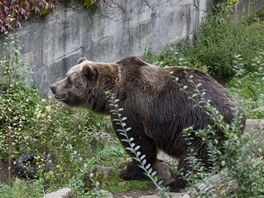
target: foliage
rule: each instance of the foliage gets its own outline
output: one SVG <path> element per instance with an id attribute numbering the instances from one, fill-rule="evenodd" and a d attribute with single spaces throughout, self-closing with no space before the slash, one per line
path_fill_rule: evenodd
<path id="1" fill-rule="evenodd" d="M 257 12 L 255 17 L 256 17 L 261 20 L 264 21 L 264 7 L 263 7 Z"/>
<path id="2" fill-rule="evenodd" d="M 5 32 L 21 26 L 21 21 L 25 20 L 30 17 L 30 16 L 35 14 L 40 15 L 40 16 L 45 15 L 52 11 L 55 7 L 57 0 L 43 0 L 39 1 L 31 0 L 4 0 L 0 2 L 0 32 Z"/>
<path id="3" fill-rule="evenodd" d="M 179 50 L 187 57 L 193 65 L 201 66 L 206 65 L 209 73 L 218 79 L 225 80 L 230 80 L 234 75 L 234 68 L 232 68 L 233 59 L 237 54 L 241 54 L 243 56 L 245 63 L 245 69 L 248 71 L 253 71 L 252 65 L 252 61 L 255 55 L 259 53 L 263 50 L 264 46 L 264 40 L 262 34 L 263 34 L 264 26 L 261 22 L 250 26 L 242 22 L 237 24 L 228 19 L 227 19 L 220 23 L 216 21 L 214 17 L 210 17 L 203 24 L 200 31 L 196 34 L 195 38 L 194 45 L 188 44 L 182 45 Z"/>
<path id="4" fill-rule="evenodd" d="M 191 66 L 191 64 L 189 61 L 181 52 L 177 51 L 177 46 L 175 45 L 171 45 L 163 50 L 160 54 L 156 55 L 153 54 L 149 48 L 144 54 L 144 58 L 147 62 L 152 63 L 156 65 L 158 65 L 162 67 L 173 66 L 177 66 L 175 65 L 182 66 Z"/>
<path id="5" fill-rule="evenodd" d="M 9 162 L 10 168 L 13 160 L 22 154 L 31 153 L 37 156 L 46 153 L 50 153 L 53 160 L 53 170 L 48 172 L 43 171 L 43 165 L 35 164 L 38 168 L 38 172 L 36 176 L 45 184 L 49 184 L 51 188 L 62 187 L 66 185 L 72 186 L 81 193 L 85 193 L 84 180 L 84 176 L 90 172 L 88 170 L 93 161 L 88 164 L 87 159 L 95 159 L 96 154 L 99 150 L 103 149 L 107 142 L 113 142 L 110 127 L 107 123 L 101 116 L 95 115 L 87 111 L 70 109 L 60 104 L 54 103 L 53 99 L 41 99 L 36 90 L 28 85 L 22 76 L 27 70 L 21 62 L 20 57 L 20 47 L 15 38 L 10 34 L 6 39 L 4 47 L 5 49 L 3 56 L 0 61 L 0 68 L 1 72 L 0 81 L 0 106 L 1 110 L 0 115 L 0 140 L 1 160 Z M 9 181 L 11 184 L 11 173 L 9 168 Z"/>
<path id="6" fill-rule="evenodd" d="M 207 72 L 221 82 L 226 82 L 232 79 L 235 75 L 235 71 L 234 64 L 235 56 L 239 54 L 243 59 L 245 72 L 255 72 L 257 67 L 254 67 L 254 59 L 256 55 L 262 53 L 264 48 L 264 39 L 263 35 L 264 29 L 264 23 L 260 21 L 250 24 L 245 21 L 240 22 L 236 22 L 229 16 L 225 14 L 218 14 L 222 11 L 218 11 L 206 18 L 199 31 L 195 35 L 193 43 L 187 42 L 182 42 L 181 44 L 169 46 L 158 55 L 153 55 L 149 49 L 145 54 L 145 59 L 150 62 L 162 66 L 171 66 L 175 65 L 186 66 L 195 66 L 202 70 Z M 216 9 L 224 9 L 216 6 Z M 226 10 L 225 13 L 230 11 Z"/>
<path id="7" fill-rule="evenodd" d="M 39 180 L 34 181 L 32 185 L 16 179 L 12 185 L 0 185 L 0 191 L 1 197 L 13 193 L 12 197 L 20 197 L 24 195 L 34 197 L 43 197 L 44 186 L 48 191 L 67 186 L 74 188 L 74 197 L 100 197 L 109 193 L 98 189 L 103 187 L 107 190 L 126 190 L 147 184 L 130 183 L 129 181 L 123 189 L 117 189 L 112 185 L 104 185 L 97 182 L 96 174 L 93 170 L 94 164 L 102 164 L 116 167 L 119 161 L 124 161 L 127 156 L 119 143 L 113 139 L 108 121 L 87 111 L 70 109 L 49 99 L 41 99 L 36 90 L 27 84 L 21 74 L 29 72 L 21 62 L 20 46 L 10 34 L 4 45 L 5 51 L 0 61 L 0 140 L 1 160 L 8 161 L 10 166 L 12 160 L 23 153 L 33 153 L 37 155 L 44 152 L 51 153 L 54 163 L 53 169 L 47 173 L 40 168 L 38 174 Z M 228 20 L 219 18 L 209 18 L 202 27 L 201 32 L 197 34 L 193 45 L 189 44 L 169 47 L 159 55 L 153 55 L 149 50 L 145 55 L 146 60 L 161 66 L 179 65 L 184 66 L 191 66 L 195 65 L 201 69 L 223 79 L 231 79 L 226 85 L 231 93 L 239 99 L 246 112 L 247 118 L 264 118 L 263 111 L 253 110 L 264 105 L 263 70 L 264 60 L 263 49 L 263 23 L 259 22 L 250 24 L 244 23 L 235 24 Z M 227 153 L 219 158 L 219 149 L 215 142 L 209 144 L 212 161 L 217 164 L 217 158 L 227 170 L 228 176 L 234 179 L 236 183 L 234 187 L 234 196 L 243 197 L 257 197 L 263 194 L 263 154 L 263 137 L 256 132 L 256 136 L 252 138 L 234 133 L 235 127 L 225 124 L 212 109 L 211 114 L 215 121 L 225 132 L 229 139 L 224 145 Z M 211 175 L 204 172 L 197 158 L 190 155 L 189 160 L 194 165 L 192 170 L 186 176 L 189 180 L 193 180 L 193 184 L 206 180 Z M 185 130 L 187 140 L 189 135 L 194 133 L 207 141 L 212 141 L 206 138 L 212 131 L 210 125 L 206 130 L 195 131 L 191 128 Z M 198 194 L 195 184 L 193 192 L 198 196 L 210 196 Z M 212 172 L 216 172 L 221 168 L 217 166 Z M 131 149 L 139 148 L 131 143 Z M 144 167 L 148 173 L 150 167 Z M 87 187 L 87 182 L 93 184 Z M 37 191 L 32 193 L 31 188 Z"/>
<path id="8" fill-rule="evenodd" d="M 39 198 L 44 196 L 44 191 L 42 182 L 40 181 L 33 182 L 32 184 L 29 184 L 25 181 L 21 180 L 17 178 L 12 185 L 0 184 L 0 192 L 1 198 L 11 198 L 9 197 L 16 198 L 29 198 L 27 197 L 34 198 Z"/>
<path id="9" fill-rule="evenodd" d="M 233 65 L 235 76 L 228 84 L 229 90 L 234 96 L 238 99 L 245 110 L 248 118 L 256 118 L 254 119 L 264 118 L 264 112 L 258 109 L 258 107 L 264 106 L 264 86 L 263 88 L 264 80 L 264 52 L 261 52 L 252 59 L 251 64 L 252 69 L 253 67 L 253 72 L 247 72 L 245 68 L 246 63 L 241 55 L 236 55 L 233 61 Z"/>
<path id="10" fill-rule="evenodd" d="M 264 140 L 260 133 L 256 133 L 252 137 L 246 136 L 242 136 L 240 137 L 234 134 L 229 133 L 227 134 L 231 136 L 228 141 L 225 142 L 225 147 L 227 151 L 222 159 L 222 163 L 224 163 L 228 171 L 228 175 L 234 179 L 237 183 L 237 187 L 233 190 L 237 197 L 261 197 L 264 193 L 264 175 L 263 146 Z"/>
<path id="11" fill-rule="evenodd" d="M 108 1 L 106 0 L 83 0 L 84 4 L 84 6 L 89 7 L 93 6 L 94 4 L 99 3 L 99 5 L 102 5 L 106 3 Z"/>
<path id="12" fill-rule="evenodd" d="M 19 59 L 20 53 L 20 47 L 13 39 L 9 37 L 4 44 L 4 48 L 12 50 L 13 49 L 12 53 L 4 53 L 3 57 L 0 61 L 0 72 L 1 70 L 0 83 L 1 84 L 0 91 L 1 96 L 0 105 L 1 110 L 0 115 L 0 134 L 1 138 L 0 147 L 2 151 L 1 153 L 1 157 L 6 159 L 8 155 L 12 158 L 18 154 L 22 149 L 26 152 L 28 148 L 34 149 L 35 141 L 35 135 L 36 135 L 32 129 L 39 119 L 34 115 L 35 111 L 35 107 L 39 105 L 37 102 L 41 100 L 36 91 L 27 87 L 23 79 L 19 73 L 23 72 L 23 66 Z M 24 132 L 27 131 L 31 131 L 24 135 L 19 135 Z M 10 58 L 8 54 L 13 54 Z M 32 122 L 32 126 L 28 125 Z"/>
<path id="13" fill-rule="evenodd" d="M 151 187 L 149 182 L 147 181 L 138 181 L 134 180 L 128 181 L 123 181 L 123 180 L 119 175 L 119 173 L 113 172 L 113 173 L 109 179 L 108 177 L 109 184 L 105 187 L 103 188 L 106 190 L 113 193 L 117 193 L 129 191 L 134 190 L 141 190 L 139 191 L 147 190 Z"/>
<path id="14" fill-rule="evenodd" d="M 37 16 L 41 16 L 46 15 L 53 11 L 55 9 L 56 5 L 58 2 L 58 0 L 37 0 L 39 1 L 33 0 L 2 0 L 4 1 L 0 1 L 0 33 L 3 33 L 14 29 L 18 27 L 21 27 L 21 23 L 23 20 L 27 20 L 29 17 L 37 15 Z M 89 7 L 97 3 L 101 5 L 105 4 L 107 0 L 83 0 L 84 6 Z"/>

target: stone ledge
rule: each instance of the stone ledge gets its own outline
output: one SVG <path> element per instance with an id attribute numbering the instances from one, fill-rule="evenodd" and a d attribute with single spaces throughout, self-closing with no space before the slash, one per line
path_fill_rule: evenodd
<path id="1" fill-rule="evenodd" d="M 69 188 L 65 188 L 61 189 L 57 191 L 49 193 L 48 193 L 42 198 L 70 198 L 72 194 L 72 190 Z"/>

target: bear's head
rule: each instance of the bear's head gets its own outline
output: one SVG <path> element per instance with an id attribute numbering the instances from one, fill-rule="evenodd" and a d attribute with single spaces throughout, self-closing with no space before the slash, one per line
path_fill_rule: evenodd
<path id="1" fill-rule="evenodd" d="M 84 107 L 96 112 L 101 113 L 106 113 L 107 105 L 107 101 L 106 97 L 105 92 L 113 90 L 116 85 L 118 74 L 118 69 L 116 64 L 97 63 L 89 61 L 85 58 L 81 58 L 78 62 L 78 64 L 74 66 L 68 71 L 63 79 L 51 85 L 50 88 L 54 96 L 57 100 L 66 104 L 70 106 L 80 107 Z"/>

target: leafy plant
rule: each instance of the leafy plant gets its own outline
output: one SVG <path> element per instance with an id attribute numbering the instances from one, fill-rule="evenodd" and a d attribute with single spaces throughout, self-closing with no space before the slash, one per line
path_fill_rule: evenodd
<path id="1" fill-rule="evenodd" d="M 232 7 L 228 6 L 231 2 L 227 4 L 227 0 L 221 0 L 216 4 L 214 12 L 205 19 L 199 31 L 195 34 L 193 42 L 189 42 L 185 41 L 179 44 L 169 46 L 163 50 L 160 54 L 155 55 L 149 50 L 145 51 L 144 59 L 149 62 L 161 66 L 173 66 L 175 65 L 196 67 L 208 73 L 221 82 L 225 83 L 232 79 L 236 73 L 233 62 L 236 55 L 239 54 L 243 59 L 243 67 L 247 73 L 256 71 L 257 67 L 254 67 L 254 59 L 256 55 L 263 52 L 264 46 L 264 38 L 263 36 L 264 26 L 263 22 L 258 21 L 250 24 L 245 21 L 238 22 L 233 20 L 229 14 Z"/>
<path id="2" fill-rule="evenodd" d="M 106 121 L 102 117 L 83 110 L 75 110 L 67 108 L 61 104 L 54 103 L 53 99 L 41 99 L 36 90 L 28 85 L 22 75 L 27 70 L 21 62 L 20 57 L 20 47 L 14 35 L 8 35 L 4 46 L 5 50 L 2 58 L 0 61 L 0 99 L 0 106 L 1 110 L 0 115 L 0 146 L 1 154 L 0 159 L 3 161 L 8 161 L 9 171 L 9 183 L 12 183 L 11 173 L 12 161 L 21 155 L 28 154 L 36 156 L 36 159 L 44 153 L 52 155 L 52 170 L 48 172 L 44 171 L 42 160 L 34 160 L 27 162 L 32 164 L 23 163 L 30 169 L 37 170 L 36 176 L 45 184 L 49 183 L 54 188 L 70 184 L 78 189 L 79 193 L 83 193 L 86 191 L 83 185 L 84 174 L 88 174 L 88 169 L 92 162 L 88 164 L 88 159 L 94 159 L 99 150 L 103 149 L 108 141 L 112 142 L 111 131 L 109 126 Z"/>
<path id="3" fill-rule="evenodd" d="M 28 19 L 30 16 L 35 14 L 40 15 L 40 16 L 45 15 L 52 11 L 55 7 L 57 0 L 43 0 L 39 1 L 31 0 L 14 0 L 10 1 L 8 0 L 4 0 L 0 2 L 0 32 L 5 32 L 13 29 L 17 27 L 21 27 L 21 21 Z"/>
<path id="4" fill-rule="evenodd" d="M 9 197 L 16 198 L 24 198 L 28 197 L 33 198 L 39 198 L 44 196 L 44 190 L 43 185 L 41 181 L 37 181 L 30 184 L 25 181 L 18 179 L 16 179 L 12 185 L 0 184 L 0 192 L 1 198 L 11 198 Z"/>
<path id="5" fill-rule="evenodd" d="M 246 63 L 241 55 L 235 55 L 233 62 L 233 66 L 235 74 L 235 77 L 229 82 L 228 86 L 230 91 L 240 102 L 243 106 L 246 111 L 247 118 L 254 118 L 258 119 L 264 117 L 263 111 L 257 109 L 264 105 L 264 89 L 263 85 L 264 81 L 264 53 L 262 52 L 255 56 L 251 62 L 251 68 L 253 68 L 253 72 L 247 72 L 245 67 Z"/>
<path id="6" fill-rule="evenodd" d="M 83 0 L 84 4 L 84 6 L 89 7 L 90 7 L 95 4 L 98 3 L 101 5 L 105 4 L 107 1 L 108 0 Z"/>
<path id="7" fill-rule="evenodd" d="M 13 158 L 23 151 L 26 152 L 30 146 L 33 151 L 34 149 L 35 139 L 34 126 L 37 120 L 34 115 L 35 111 L 35 107 L 39 105 L 40 98 L 37 94 L 36 90 L 29 88 L 26 84 L 21 74 L 24 69 L 23 65 L 20 60 L 20 48 L 19 43 L 16 42 L 13 35 L 9 35 L 6 39 L 4 43 L 4 47 L 7 51 L 4 52 L 3 57 L 0 61 L 0 72 L 1 70 L 0 79 L 0 98 L 1 96 L 0 105 L 1 110 L 0 115 L 0 144 L 1 154 L 0 158 L 3 160 L 8 160 L 10 166 Z M 9 173 L 9 181 L 10 179 L 10 171 Z"/>
<path id="8" fill-rule="evenodd" d="M 0 1 L 0 33 L 4 33 L 5 32 L 10 31 L 16 28 L 21 27 L 21 22 L 35 15 L 40 16 L 46 15 L 50 13 L 56 8 L 56 4 L 58 3 L 58 0 L 37 0 L 39 1 L 33 0 L 2 0 L 4 1 Z M 89 7 L 97 3 L 101 5 L 105 4 L 108 0 L 83 0 L 84 6 Z"/>

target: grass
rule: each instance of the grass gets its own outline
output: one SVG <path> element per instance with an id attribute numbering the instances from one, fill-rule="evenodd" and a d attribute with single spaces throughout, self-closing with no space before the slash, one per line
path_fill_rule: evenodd
<path id="1" fill-rule="evenodd" d="M 147 181 L 125 181 L 119 176 L 119 172 L 112 172 L 114 173 L 110 176 L 112 177 L 107 178 L 108 182 L 108 184 L 104 189 L 110 192 L 115 193 L 128 192 L 126 191 L 137 190 L 142 191 L 150 189 L 151 185 L 151 183 Z"/>

